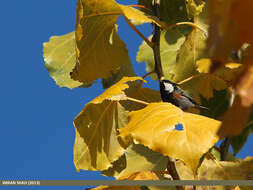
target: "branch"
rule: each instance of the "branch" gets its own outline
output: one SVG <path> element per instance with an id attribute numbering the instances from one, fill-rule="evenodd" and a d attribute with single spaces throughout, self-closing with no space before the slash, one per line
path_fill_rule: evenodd
<path id="1" fill-rule="evenodd" d="M 155 71 L 160 81 L 164 76 L 162 68 L 160 50 L 160 38 L 161 30 L 159 26 L 154 23 L 153 25 L 154 27 L 154 34 L 152 38 L 152 41 L 154 45 L 153 48 L 154 57 L 155 65 Z M 171 176 L 172 176 L 173 180 L 180 180 L 179 176 L 177 172 L 175 164 L 175 160 L 169 157 L 169 161 L 168 164 L 167 169 Z M 159 20 L 160 18 L 160 0 L 153 0 L 152 3 L 152 9 L 154 16 L 156 16 Z M 182 190 L 185 189 L 181 186 L 176 186 L 176 189 L 178 190 Z"/>
<path id="2" fill-rule="evenodd" d="M 171 158 L 169 158 L 168 165 L 167 164 L 167 169 L 169 173 L 173 179 L 174 180 L 180 180 L 180 178 L 177 172 L 175 164 L 175 160 Z M 176 189 L 179 190 L 183 190 L 185 189 L 181 186 L 176 186 Z"/>
<path id="3" fill-rule="evenodd" d="M 129 21 L 127 17 L 123 14 L 123 16 L 127 23 L 140 37 L 152 48 L 153 48 L 154 44 L 145 37 L 133 24 Z"/>
<path id="4" fill-rule="evenodd" d="M 225 161 L 229 158 L 227 158 L 230 144 L 231 144 L 232 137 L 231 136 L 227 136 L 229 137 L 226 137 L 220 146 L 221 157 L 221 161 Z"/>
<path id="5" fill-rule="evenodd" d="M 159 26 L 154 23 L 153 22 L 154 28 L 154 34 L 152 38 L 152 41 L 154 45 L 153 48 L 154 57 L 155 65 L 155 71 L 157 75 L 159 80 L 164 76 L 162 68 L 160 52 L 160 37 L 161 31 Z M 160 0 L 153 0 L 152 5 L 152 10 L 155 16 L 159 18 L 160 18 L 160 13 L 159 9 L 160 5 Z"/>

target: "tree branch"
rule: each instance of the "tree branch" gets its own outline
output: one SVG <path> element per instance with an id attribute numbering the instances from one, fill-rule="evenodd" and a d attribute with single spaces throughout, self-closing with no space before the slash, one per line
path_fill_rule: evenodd
<path id="1" fill-rule="evenodd" d="M 153 22 L 154 28 L 154 34 L 152 38 L 152 41 L 154 45 L 153 48 L 154 57 L 155 65 L 155 71 L 157 75 L 159 80 L 164 76 L 162 68 L 160 52 L 160 38 L 161 30 L 159 26 L 154 23 Z M 153 0 L 152 9 L 153 12 L 156 17 L 160 18 L 160 13 L 159 9 L 160 5 L 160 0 Z"/>
<path id="2" fill-rule="evenodd" d="M 177 172 L 175 164 L 175 160 L 171 158 L 169 158 L 168 165 L 167 164 L 167 169 L 169 173 L 173 179 L 174 180 L 180 180 L 180 178 Z M 176 186 L 176 189 L 179 190 L 183 190 L 185 189 L 181 186 Z"/>
<path id="3" fill-rule="evenodd" d="M 147 39 L 133 24 L 129 21 L 127 17 L 123 15 L 123 16 L 127 23 L 140 37 L 152 48 L 153 48 L 154 44 Z"/>
<path id="4" fill-rule="evenodd" d="M 157 75 L 159 80 L 161 80 L 162 77 L 164 77 L 161 60 L 160 49 L 160 38 L 161 30 L 159 26 L 154 23 L 153 25 L 154 27 L 154 34 L 152 38 L 152 41 L 154 45 L 153 48 L 154 57 L 155 65 L 155 71 Z M 168 172 L 169 172 L 173 179 L 174 180 L 180 180 L 179 176 L 177 172 L 175 164 L 175 160 L 169 157 L 169 161 L 167 167 Z M 153 0 L 152 3 L 152 9 L 154 16 L 156 16 L 159 20 L 160 18 L 160 0 Z M 178 190 L 182 190 L 185 189 L 181 186 L 176 186 L 176 189 Z"/>
<path id="5" fill-rule="evenodd" d="M 220 146 L 221 157 L 221 161 L 226 161 L 227 159 L 229 148 L 229 147 L 231 143 L 232 138 L 233 137 L 230 136 L 226 137 Z"/>

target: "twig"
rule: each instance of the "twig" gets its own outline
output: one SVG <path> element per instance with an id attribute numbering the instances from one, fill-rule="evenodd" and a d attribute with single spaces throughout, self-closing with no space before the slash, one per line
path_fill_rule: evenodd
<path id="1" fill-rule="evenodd" d="M 220 146 L 221 157 L 221 161 L 226 161 L 227 159 L 229 148 L 229 147 L 231 143 L 232 138 L 233 137 L 230 136 L 226 137 Z"/>
<path id="2" fill-rule="evenodd" d="M 143 79 L 142 81 L 141 79 L 138 85 L 139 88 L 141 88 L 145 78 L 150 75 L 156 72 L 154 71 L 150 71 L 152 72 L 147 73 L 142 77 Z"/>
<path id="3" fill-rule="evenodd" d="M 169 173 L 173 179 L 174 180 L 180 180 L 180 178 L 177 172 L 175 164 L 175 160 L 171 158 L 169 158 L 168 165 L 167 164 L 167 169 Z M 181 186 L 176 186 L 176 189 L 179 190 L 183 190 L 185 189 Z"/>
<path id="4" fill-rule="evenodd" d="M 140 37 L 152 48 L 153 48 L 154 44 L 150 41 L 136 28 L 128 19 L 124 14 L 123 16 L 127 23 Z"/>

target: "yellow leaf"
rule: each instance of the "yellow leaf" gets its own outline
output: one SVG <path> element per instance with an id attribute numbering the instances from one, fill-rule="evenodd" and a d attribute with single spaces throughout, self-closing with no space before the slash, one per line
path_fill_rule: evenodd
<path id="1" fill-rule="evenodd" d="M 149 23 L 155 23 L 159 26 L 161 26 L 165 27 L 166 24 L 161 21 L 156 17 L 147 13 L 132 7 L 123 5 L 119 5 L 123 12 L 124 16 L 125 16 L 130 20 L 137 21 L 136 23 L 140 24 Z"/>
<path id="2" fill-rule="evenodd" d="M 147 146 L 153 150 L 169 156 L 183 160 L 187 166 L 191 168 L 194 173 L 196 172 L 199 161 L 202 155 L 208 151 L 218 140 L 216 133 L 222 122 L 202 116 L 184 112 L 172 104 L 166 103 L 151 103 L 145 108 L 138 111 L 134 111 L 130 113 L 130 121 L 125 128 L 120 129 L 120 136 L 125 137 L 130 135 L 138 142 Z M 178 124 L 182 124 L 184 129 L 182 130 L 177 130 L 175 126 Z"/>
<path id="3" fill-rule="evenodd" d="M 60 87 L 67 87 L 71 89 L 82 85 L 83 84 L 70 78 L 70 74 L 69 73 L 71 72 L 75 65 L 76 60 L 75 45 L 75 39 L 74 32 L 70 33 L 62 36 L 55 36 L 51 37 L 49 42 L 43 44 L 43 56 L 45 61 L 45 65 L 50 75 Z"/>
<path id="4" fill-rule="evenodd" d="M 113 0 L 101 0 L 97 1 L 93 0 L 78 0 L 77 8 L 76 31 L 76 42 L 77 62 L 71 76 L 74 80 L 90 82 L 99 78 L 105 79 L 110 77 L 119 71 L 120 67 L 125 66 L 130 64 L 130 60 L 128 54 L 125 43 L 122 41 L 117 33 L 116 24 L 119 15 L 123 15 L 129 19 L 135 19 L 142 22 L 154 22 L 159 23 L 160 21 L 156 17 L 148 15 L 139 10 L 126 6 L 120 5 Z"/>
<path id="5" fill-rule="evenodd" d="M 124 91 L 125 90 L 130 87 L 129 86 L 129 85 L 125 83 L 138 80 L 144 80 L 140 77 L 123 77 L 119 82 L 109 88 L 102 94 L 90 102 L 93 103 L 100 103 L 106 99 L 111 100 L 126 100 L 127 98 L 127 97 Z"/>
<path id="6" fill-rule="evenodd" d="M 211 65 L 212 64 L 210 59 L 201 59 L 196 62 L 197 70 L 198 72 L 203 73 L 209 73 Z"/>
<path id="7" fill-rule="evenodd" d="M 78 172 L 80 169 L 87 170 L 104 170 L 108 168 L 112 165 L 111 163 L 118 159 L 124 152 L 124 148 L 120 144 L 117 138 L 117 130 L 127 124 L 127 113 L 121 105 L 116 101 L 110 101 L 106 100 L 100 104 L 96 104 L 90 103 L 86 105 L 82 112 L 74 119 L 74 125 L 76 129 L 76 135 L 74 147 L 74 163 Z"/>
<path id="8" fill-rule="evenodd" d="M 119 15 L 123 13 L 120 8 L 116 2 L 112 0 L 101 0 L 97 1 L 91 0 L 79 0 L 77 6 L 76 33 L 77 64 L 71 75 L 73 79 L 81 81 L 91 81 L 95 80 L 99 78 L 107 78 L 111 76 L 119 70 L 120 66 L 127 65 L 130 61 L 127 50 L 124 43 L 120 38 L 116 32 L 116 22 Z"/>
<path id="9" fill-rule="evenodd" d="M 123 90 L 127 89 L 129 86 L 125 83 L 137 80 L 142 78 L 138 77 L 134 77 L 130 78 L 124 77 L 122 80 L 108 89 L 101 95 L 86 105 L 80 114 L 74 119 L 74 123 L 76 134 L 75 142 L 74 147 L 74 162 L 75 166 L 78 171 L 81 169 L 88 170 L 105 170 L 112 166 L 112 162 L 116 161 L 119 157 L 123 155 L 124 149 L 119 142 L 117 137 L 118 129 L 122 127 L 126 124 L 128 120 L 128 116 L 126 110 L 121 105 L 118 101 L 121 100 L 125 100 L 126 96 Z"/>

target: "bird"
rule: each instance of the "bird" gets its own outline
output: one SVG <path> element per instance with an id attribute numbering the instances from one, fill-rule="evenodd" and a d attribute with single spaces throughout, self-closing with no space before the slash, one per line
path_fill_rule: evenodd
<path id="1" fill-rule="evenodd" d="M 163 102 L 168 102 L 178 107 L 182 110 L 184 111 L 190 108 L 196 108 L 200 110 L 207 110 L 209 109 L 205 107 L 198 104 L 188 95 L 179 88 L 177 84 L 170 81 L 171 80 L 166 80 L 162 78 L 161 78 L 159 82 L 160 84 L 160 90 L 161 98 Z"/>

